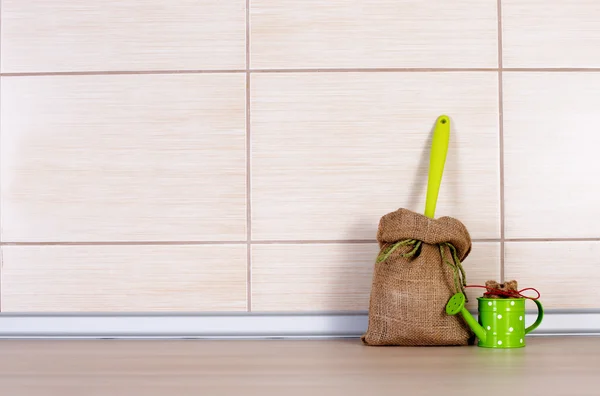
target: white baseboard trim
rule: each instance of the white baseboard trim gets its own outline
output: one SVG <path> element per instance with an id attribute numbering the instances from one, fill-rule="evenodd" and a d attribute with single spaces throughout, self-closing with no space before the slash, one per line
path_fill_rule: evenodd
<path id="1" fill-rule="evenodd" d="M 362 312 L 355 314 L 293 314 L 289 315 L 251 314 L 179 315 L 113 315 L 22 315 L 0 314 L 0 338 L 206 338 L 210 339 L 217 338 L 346 338 L 360 337 L 366 330 L 369 317 Z M 542 324 L 532 335 L 578 335 L 600 334 L 600 312 L 591 313 L 546 313 Z M 532 323 L 535 319 L 535 314 L 526 314 L 526 323 Z"/>

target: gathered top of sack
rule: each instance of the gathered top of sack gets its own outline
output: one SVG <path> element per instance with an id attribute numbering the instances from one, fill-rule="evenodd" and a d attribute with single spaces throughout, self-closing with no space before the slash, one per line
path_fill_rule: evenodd
<path id="1" fill-rule="evenodd" d="M 421 214 L 406 209 L 402 208 L 395 211 L 384 215 L 380 220 L 377 236 L 380 248 L 399 241 L 411 239 L 421 241 L 426 244 L 435 245 L 448 243 L 454 246 L 458 256 L 461 261 L 465 259 L 471 251 L 472 243 L 470 235 L 464 224 L 458 220 L 451 217 L 441 217 L 437 219 L 431 219 Z"/>

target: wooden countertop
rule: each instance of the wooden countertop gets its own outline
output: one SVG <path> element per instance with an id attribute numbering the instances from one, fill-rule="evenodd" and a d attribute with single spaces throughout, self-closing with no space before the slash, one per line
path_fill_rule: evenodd
<path id="1" fill-rule="evenodd" d="M 558 395 L 571 396 L 600 396 L 600 336 L 542 337 L 528 337 L 528 347 L 511 350 L 493 350 L 474 347 L 365 347 L 357 340 L 226 340 L 222 341 L 204 340 L 0 340 L 0 394 L 10 396 L 53 395 L 69 396 L 74 395 L 146 396 L 159 395 L 179 396 L 190 395 L 285 395 L 353 395 L 376 396 L 382 395 L 411 396 L 425 395 L 546 396 Z"/>

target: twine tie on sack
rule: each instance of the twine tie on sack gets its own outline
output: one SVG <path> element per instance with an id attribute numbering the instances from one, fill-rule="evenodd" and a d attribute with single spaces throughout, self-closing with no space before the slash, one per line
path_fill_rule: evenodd
<path id="1" fill-rule="evenodd" d="M 413 249 L 410 252 L 402 254 L 403 257 L 413 257 L 416 253 L 416 252 L 421 246 L 422 242 L 414 239 L 408 239 L 399 241 L 391 245 L 385 246 L 381 251 L 377 258 L 376 263 L 379 263 L 386 260 L 398 247 L 404 246 L 413 245 Z"/>
<path id="2" fill-rule="evenodd" d="M 468 300 L 465 292 L 466 282 L 466 275 L 457 253 L 456 249 L 450 242 L 446 242 L 438 244 L 442 261 L 449 265 L 452 269 L 453 273 L 455 292 L 462 292 L 465 296 L 467 302 Z M 396 249 L 402 246 L 412 246 L 413 248 L 409 252 L 401 254 L 404 258 L 410 258 L 415 257 L 422 245 L 422 241 L 414 239 L 406 239 L 384 247 L 381 251 L 377 258 L 376 263 L 379 263 L 386 260 Z M 453 260 L 446 260 L 444 250 L 446 247 L 450 250 Z"/>

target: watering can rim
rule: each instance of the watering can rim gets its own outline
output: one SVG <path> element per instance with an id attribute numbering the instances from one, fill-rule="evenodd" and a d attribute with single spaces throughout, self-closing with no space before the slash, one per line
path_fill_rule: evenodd
<path id="1" fill-rule="evenodd" d="M 525 298 L 523 297 L 519 297 L 501 298 L 495 298 L 481 297 L 477 297 L 477 300 L 486 301 L 499 301 L 506 300 L 504 301 L 519 300 L 525 300 Z"/>

